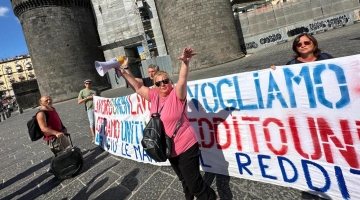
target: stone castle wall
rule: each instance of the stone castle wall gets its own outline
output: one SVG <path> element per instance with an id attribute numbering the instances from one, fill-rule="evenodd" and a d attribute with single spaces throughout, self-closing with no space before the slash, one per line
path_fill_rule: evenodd
<path id="1" fill-rule="evenodd" d="M 40 92 L 43 96 L 46 94 L 52 96 L 55 102 L 77 97 L 79 91 L 84 88 L 84 80 L 89 78 L 93 80 L 94 86 L 105 87 L 109 87 L 106 78 L 100 77 L 97 73 L 94 66 L 94 61 L 99 60 L 104 60 L 103 53 L 98 47 L 100 43 L 95 23 L 91 5 L 89 0 L 79 0 L 65 1 L 49 0 L 45 1 L 25 0 L 12 0 L 12 4 L 15 15 L 18 17 L 21 23 L 25 38 L 36 74 Z"/>
<path id="2" fill-rule="evenodd" d="M 179 0 L 175 1 L 163 0 L 155 0 L 156 5 L 160 20 L 168 52 L 171 57 L 174 73 L 179 72 L 180 63 L 177 59 L 181 54 L 184 47 L 189 46 L 193 48 L 199 54 L 193 58 L 190 65 L 191 70 L 209 67 L 234 60 L 242 57 L 242 54 L 237 34 L 229 0 L 197 1 L 199 0 Z"/>

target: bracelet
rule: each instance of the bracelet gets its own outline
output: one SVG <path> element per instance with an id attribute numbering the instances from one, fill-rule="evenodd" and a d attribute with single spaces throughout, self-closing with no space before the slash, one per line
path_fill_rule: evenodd
<path id="1" fill-rule="evenodd" d="M 128 67 L 122 67 L 122 69 L 124 69 L 125 70 L 130 68 Z"/>

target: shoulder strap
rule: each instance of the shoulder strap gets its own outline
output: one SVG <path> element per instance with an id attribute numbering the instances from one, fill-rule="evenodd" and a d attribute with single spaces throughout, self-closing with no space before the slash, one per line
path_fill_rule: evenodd
<path id="1" fill-rule="evenodd" d="M 159 113 L 160 114 L 164 106 L 165 105 L 162 106 L 159 112 L 158 111 L 159 99 L 159 95 L 157 99 L 158 100 L 157 103 L 157 113 Z"/>
<path id="2" fill-rule="evenodd" d="M 291 64 L 296 64 L 296 59 L 295 58 L 291 60 L 290 63 Z"/>
<path id="3" fill-rule="evenodd" d="M 185 100 L 184 104 L 183 109 L 180 120 L 177 122 L 175 130 L 171 138 L 173 139 L 176 135 L 179 128 L 180 128 L 181 124 L 181 123 L 185 109 L 187 104 L 187 100 Z"/>
<path id="4" fill-rule="evenodd" d="M 44 110 L 40 110 L 36 113 L 43 112 L 44 113 L 46 117 L 46 122 L 48 120 L 50 116 L 49 115 L 48 111 Z M 60 118 L 61 125 L 63 130 L 65 127 L 62 122 Z M 56 109 L 54 108 L 53 108 L 54 110 Z"/>
<path id="5" fill-rule="evenodd" d="M 47 121 L 49 119 L 49 115 L 48 111 L 44 110 L 39 110 L 36 114 L 36 116 L 39 112 L 43 112 L 45 114 L 46 118 Z"/>
<path id="6" fill-rule="evenodd" d="M 329 56 L 325 53 L 321 53 L 320 56 L 321 57 L 324 59 L 329 59 Z"/>

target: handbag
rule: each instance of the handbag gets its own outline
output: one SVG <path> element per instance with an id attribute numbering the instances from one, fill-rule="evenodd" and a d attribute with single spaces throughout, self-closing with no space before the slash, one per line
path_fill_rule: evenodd
<path id="1" fill-rule="evenodd" d="M 160 114 L 162 110 L 164 105 L 162 107 L 158 113 L 159 96 L 158 98 L 157 103 L 157 109 L 156 113 L 151 113 L 151 118 L 145 128 L 143 132 L 143 137 L 141 143 L 147 155 L 151 158 L 157 162 L 164 162 L 171 157 L 173 143 L 173 139 L 176 135 L 177 132 L 181 125 L 182 116 L 184 112 L 186 106 L 186 102 L 185 102 L 182 114 L 180 119 L 177 123 L 174 133 L 171 137 L 167 136 L 163 123 L 160 118 Z"/>

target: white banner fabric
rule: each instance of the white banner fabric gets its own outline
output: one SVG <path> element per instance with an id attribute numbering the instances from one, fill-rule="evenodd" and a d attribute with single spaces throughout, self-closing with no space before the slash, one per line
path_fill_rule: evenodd
<path id="1" fill-rule="evenodd" d="M 276 70 L 269 69 L 236 74 L 188 82 L 188 117 L 196 131 L 201 149 L 201 167 L 205 171 L 295 188 L 327 198 L 340 199 L 360 199 L 360 190 L 356 188 L 360 181 L 360 84 L 360 55 L 351 56 L 310 63 L 282 66 L 278 66 Z M 112 154 L 141 162 L 157 165 L 169 165 L 169 163 L 156 163 L 148 157 L 141 146 L 142 132 L 150 115 L 149 111 L 150 103 L 136 94 L 115 98 L 95 97 L 96 143 Z"/>

